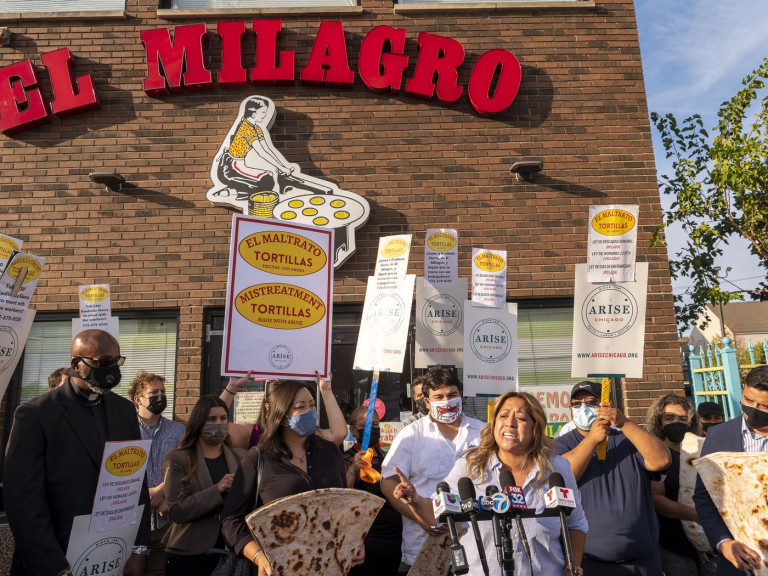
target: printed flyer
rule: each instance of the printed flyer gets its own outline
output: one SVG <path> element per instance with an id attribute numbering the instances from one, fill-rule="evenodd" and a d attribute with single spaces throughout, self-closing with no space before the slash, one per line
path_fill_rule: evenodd
<path id="1" fill-rule="evenodd" d="M 443 228 L 427 229 L 425 237 L 424 272 L 424 279 L 432 285 L 452 284 L 458 281 L 458 232 L 453 229 Z"/>
<path id="2" fill-rule="evenodd" d="M 463 367 L 464 347 L 464 303 L 467 298 L 467 278 L 459 279 L 453 284 L 433 285 L 424 278 L 417 278 L 417 288 L 415 330 L 415 352 L 414 367 L 425 368 L 436 365 Z"/>
<path id="3" fill-rule="evenodd" d="M 486 395 L 499 395 L 507 391 L 517 389 L 518 379 L 517 303 L 509 303 L 503 308 L 485 308 L 473 306 L 471 302 L 465 300 L 464 357 L 464 392 L 465 396 Z"/>
<path id="4" fill-rule="evenodd" d="M 380 239 L 375 270 L 376 286 L 377 290 L 388 290 L 397 289 L 405 279 L 407 272 L 411 240 L 411 234 L 384 237 Z"/>
<path id="5" fill-rule="evenodd" d="M 82 329 L 91 329 L 108 330 L 110 324 L 111 310 L 110 288 L 108 284 L 101 284 L 97 285 L 79 285 L 80 317 L 82 325 Z"/>
<path id="6" fill-rule="evenodd" d="M 575 378 L 586 378 L 590 375 L 621 375 L 627 378 L 642 378 L 643 365 L 648 263 L 636 263 L 636 280 L 632 282 L 614 282 L 595 284 L 588 281 L 587 264 L 575 264 L 575 283 L 572 362 L 571 376 Z"/>
<path id="7" fill-rule="evenodd" d="M 288 378 L 314 380 L 316 371 L 325 379 L 330 371 L 333 288 L 333 230 L 280 222 L 243 215 L 234 215 L 233 221 L 222 358 L 222 376 L 243 376 L 251 369 L 256 378 Z"/>
<path id="8" fill-rule="evenodd" d="M 489 250 L 473 248 L 472 255 L 472 306 L 502 308 L 506 301 L 507 256 L 505 251 Z"/>
<path id="9" fill-rule="evenodd" d="M 631 282 L 635 280 L 635 266 L 639 207 L 635 205 L 622 206 L 618 205 L 610 205 L 596 206 L 592 205 L 589 211 L 588 258 L 588 281 L 592 283 L 601 282 Z"/>
<path id="10" fill-rule="evenodd" d="M 0 234 L 0 274 L 2 274 L 9 259 L 12 253 L 20 251 L 23 244 L 23 241 L 14 237 L 3 234 Z"/>

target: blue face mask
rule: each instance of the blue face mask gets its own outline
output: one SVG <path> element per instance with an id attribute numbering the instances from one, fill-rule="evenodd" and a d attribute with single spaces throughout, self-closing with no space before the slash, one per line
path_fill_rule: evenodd
<path id="1" fill-rule="evenodd" d="M 573 423 L 579 428 L 585 430 L 589 430 L 596 419 L 597 418 L 596 409 L 584 403 L 578 409 L 573 412 Z"/>
<path id="2" fill-rule="evenodd" d="M 306 437 L 312 434 L 315 430 L 317 426 L 318 418 L 317 410 L 312 409 L 301 414 L 292 416 L 287 416 L 287 421 L 286 426 L 299 437 Z"/>

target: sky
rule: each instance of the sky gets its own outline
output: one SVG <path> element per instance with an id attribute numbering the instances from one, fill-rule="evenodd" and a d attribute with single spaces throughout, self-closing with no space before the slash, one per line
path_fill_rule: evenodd
<path id="1" fill-rule="evenodd" d="M 741 80 L 760 65 L 764 57 L 768 57 L 768 0 L 635 0 L 639 37 L 649 112 L 672 113 L 679 122 L 696 113 L 701 115 L 705 128 L 712 137 L 718 121 L 717 114 L 721 104 L 742 88 Z M 722 283 L 724 289 L 754 289 L 762 278 L 756 258 L 747 253 L 747 241 L 731 241 L 720 264 L 723 275 L 727 266 L 732 268 L 726 278 L 734 284 Z M 671 160 L 667 160 L 657 130 L 652 126 L 657 174 L 673 174 Z M 666 234 L 671 257 L 684 246 L 681 232 L 672 230 Z M 678 294 L 691 283 L 686 278 L 673 281 L 673 288 Z M 667 207 L 671 200 L 662 196 L 662 204 Z"/>

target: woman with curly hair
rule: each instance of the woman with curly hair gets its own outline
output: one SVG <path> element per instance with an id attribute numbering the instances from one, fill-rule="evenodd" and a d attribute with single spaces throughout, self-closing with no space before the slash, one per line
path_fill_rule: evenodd
<path id="1" fill-rule="evenodd" d="M 586 536 L 587 526 L 575 480 L 567 460 L 554 454 L 553 441 L 545 436 L 546 416 L 538 400 L 530 394 L 522 392 L 507 392 L 498 398 L 493 406 L 490 423 L 483 429 L 479 444 L 467 450 L 458 460 L 446 479 L 452 491 L 456 493 L 459 479 L 466 476 L 472 480 L 477 494 L 485 494 L 486 487 L 493 485 L 499 487 L 501 470 L 508 470 L 513 475 L 516 485 L 522 488 L 527 507 L 541 514 L 545 508 L 545 493 L 549 490 L 548 480 L 551 473 L 558 472 L 564 477 L 566 487 L 574 490 L 576 507 L 567 519 L 575 564 L 580 565 Z M 520 538 L 513 538 L 515 572 L 521 574 L 562 574 L 569 576 L 560 542 L 560 520 L 556 517 L 522 519 L 530 551 L 530 559 L 526 556 Z M 421 518 L 429 518 L 432 512 L 430 499 L 418 497 L 412 485 L 402 477 L 395 491 L 395 497 L 405 501 Z M 480 576 L 483 572 L 472 530 L 468 529 L 461 539 L 470 569 L 469 574 Z M 486 551 L 495 549 L 491 522 L 480 522 L 480 530 Z M 488 556 L 489 575 L 500 576 L 501 569 L 496 559 Z"/>
<path id="2" fill-rule="evenodd" d="M 649 409 L 646 420 L 646 429 L 665 442 L 670 450 L 672 460 L 663 482 L 652 482 L 651 487 L 654 507 L 659 519 L 659 540 L 663 570 L 667 574 L 689 574 L 693 576 L 713 573 L 705 558 L 701 558 L 697 551 L 685 535 L 681 520 L 699 522 L 695 507 L 678 502 L 680 473 L 680 457 L 681 443 L 687 433 L 700 434 L 699 417 L 690 399 L 672 394 L 666 394 L 656 399 Z"/>

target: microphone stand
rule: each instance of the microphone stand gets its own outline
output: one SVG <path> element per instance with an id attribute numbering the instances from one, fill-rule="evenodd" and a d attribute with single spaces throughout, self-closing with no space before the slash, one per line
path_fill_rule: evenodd
<path id="1" fill-rule="evenodd" d="M 502 571 L 504 576 L 514 576 L 515 566 L 513 552 L 513 546 L 511 536 L 511 521 L 508 514 L 499 520 L 502 536 Z"/>

